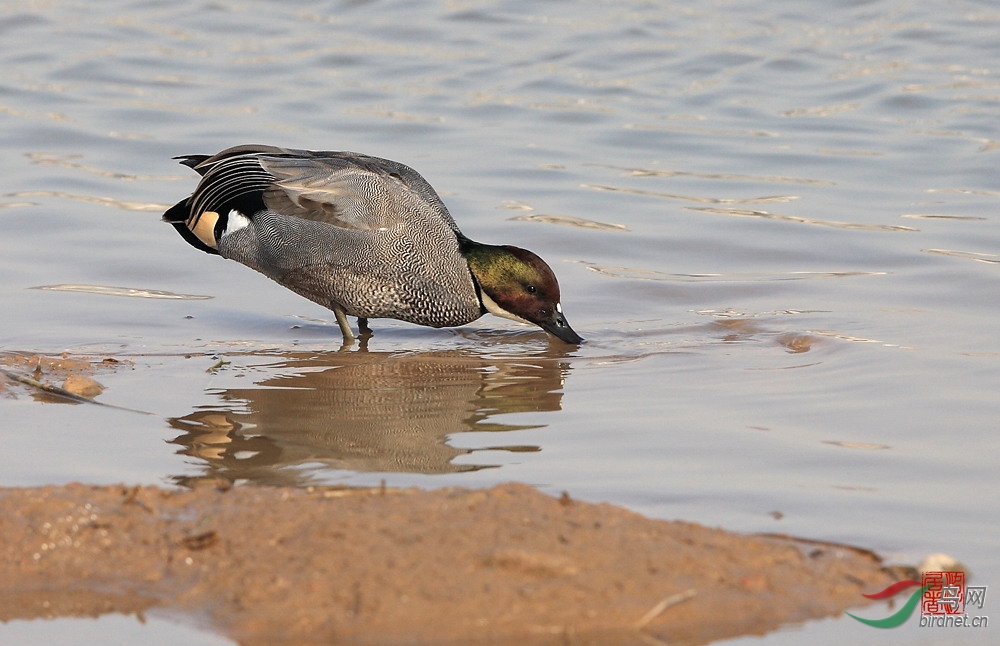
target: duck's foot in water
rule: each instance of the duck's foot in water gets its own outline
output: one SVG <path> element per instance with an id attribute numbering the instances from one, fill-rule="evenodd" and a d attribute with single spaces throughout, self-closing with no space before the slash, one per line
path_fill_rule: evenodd
<path id="1" fill-rule="evenodd" d="M 342 332 L 344 343 L 349 344 L 353 342 L 355 338 L 349 324 L 345 313 L 339 309 L 333 308 L 339 326 Z"/>
<path id="2" fill-rule="evenodd" d="M 368 325 L 368 319 L 363 317 L 358 317 L 358 324 L 359 334 L 362 338 L 366 338 L 370 337 L 374 334 L 371 329 Z"/>

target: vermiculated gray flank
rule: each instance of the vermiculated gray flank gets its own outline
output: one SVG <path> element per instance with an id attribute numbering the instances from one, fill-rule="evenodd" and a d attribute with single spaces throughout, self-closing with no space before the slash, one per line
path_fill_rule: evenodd
<path id="1" fill-rule="evenodd" d="M 213 156 L 191 155 L 178 158 L 203 176 L 194 193 L 167 211 L 164 216 L 192 246 L 250 266 L 299 294 L 335 311 L 346 341 L 354 337 L 344 316 L 358 316 L 361 331 L 368 333 L 367 318 L 391 318 L 434 327 L 459 326 L 488 313 L 538 325 L 569 344 L 582 342 L 563 316 L 559 302 L 559 286 L 549 266 L 532 252 L 515 247 L 479 244 L 465 237 L 432 187 L 416 171 L 400 163 L 352 152 L 320 152 L 251 145 L 229 148 Z"/>

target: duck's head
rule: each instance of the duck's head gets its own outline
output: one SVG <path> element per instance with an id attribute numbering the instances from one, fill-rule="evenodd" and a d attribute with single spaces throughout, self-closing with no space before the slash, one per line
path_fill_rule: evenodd
<path id="1" fill-rule="evenodd" d="M 565 342 L 571 344 L 580 344 L 584 340 L 569 325 L 561 309 L 559 284 L 550 267 L 537 255 L 527 250 L 512 246 L 485 245 L 463 240 L 463 254 L 480 289 L 480 299 L 485 310 L 495 315 L 521 322 L 535 324 Z"/>

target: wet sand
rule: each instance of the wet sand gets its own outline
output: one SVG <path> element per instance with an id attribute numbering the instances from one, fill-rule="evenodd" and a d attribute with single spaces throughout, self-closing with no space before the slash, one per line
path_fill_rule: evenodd
<path id="1" fill-rule="evenodd" d="M 436 490 L 234 487 L 222 482 L 185 491 L 146 487 L 72 485 L 0 490 L 0 620 L 142 612 L 157 609 L 203 622 L 243 644 L 310 643 L 695 644 L 731 636 L 763 633 L 788 623 L 838 614 L 863 602 L 862 593 L 883 589 L 894 579 L 870 551 L 786 538 L 741 535 L 688 523 L 651 520 L 618 507 L 547 496 L 527 486 L 511 484 L 484 490 Z"/>

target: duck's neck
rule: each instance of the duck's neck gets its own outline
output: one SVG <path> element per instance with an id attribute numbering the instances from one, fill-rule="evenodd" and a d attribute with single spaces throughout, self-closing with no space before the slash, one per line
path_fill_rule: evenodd
<path id="1" fill-rule="evenodd" d="M 510 312 L 498 303 L 496 299 L 504 299 L 505 283 L 511 280 L 516 271 L 517 260 L 509 247 L 479 243 L 460 236 L 460 252 L 466 260 L 476 285 L 477 293 L 483 313 L 488 313 L 522 322 L 527 322 L 522 318 Z"/>
<path id="2" fill-rule="evenodd" d="M 459 243 L 460 252 L 466 260 L 474 277 L 479 285 L 491 293 L 513 280 L 523 271 L 523 265 L 516 254 L 519 250 L 513 247 L 502 245 L 491 245 L 476 242 L 460 236 Z"/>
<path id="3" fill-rule="evenodd" d="M 478 280 L 483 276 L 489 274 L 503 252 L 501 247 L 493 245 L 482 244 L 461 236 L 459 239 L 459 251 L 469 264 L 471 270 Z"/>

